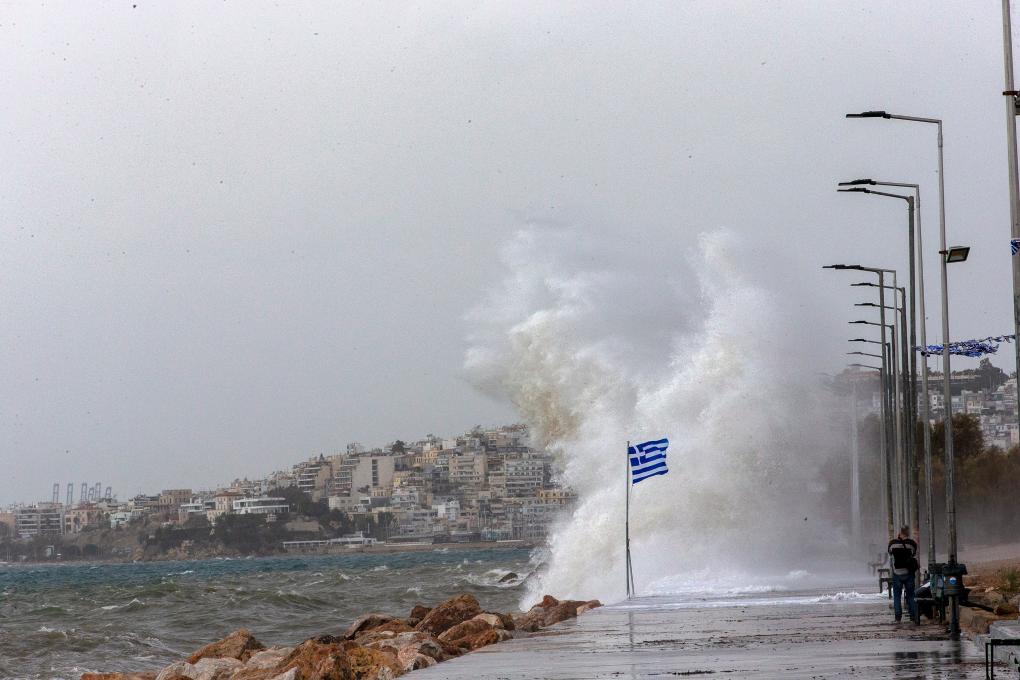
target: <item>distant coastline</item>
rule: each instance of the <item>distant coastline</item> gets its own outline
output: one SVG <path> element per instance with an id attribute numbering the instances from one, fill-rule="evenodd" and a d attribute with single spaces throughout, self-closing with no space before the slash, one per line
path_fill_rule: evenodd
<path id="1" fill-rule="evenodd" d="M 144 562 L 199 561 L 213 559 L 293 558 L 307 556 L 370 554 L 386 554 L 458 550 L 531 549 L 537 547 L 538 543 L 522 540 L 503 540 L 498 541 L 447 542 L 443 543 L 378 543 L 367 545 L 336 547 L 325 550 L 309 551 L 275 552 L 267 554 L 255 554 L 226 551 L 203 551 L 193 554 L 184 555 L 176 553 L 145 554 L 132 556 L 106 556 L 95 558 L 80 557 L 68 559 L 54 558 L 16 560 L 10 561 L 0 560 L 0 566 L 75 564 L 125 564 Z"/>

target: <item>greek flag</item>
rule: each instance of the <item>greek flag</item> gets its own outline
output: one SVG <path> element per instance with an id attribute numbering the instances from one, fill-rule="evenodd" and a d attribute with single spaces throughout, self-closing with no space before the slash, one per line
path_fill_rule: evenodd
<path id="1" fill-rule="evenodd" d="M 668 470 L 666 459 L 666 453 L 669 443 L 667 438 L 649 441 L 628 447 L 628 454 L 630 466 L 632 484 L 636 484 L 650 477 L 667 474 Z"/>
<path id="2" fill-rule="evenodd" d="M 1011 255 L 1016 256 L 1020 250 L 1020 239 L 1011 239 L 1010 241 L 1011 251 Z"/>

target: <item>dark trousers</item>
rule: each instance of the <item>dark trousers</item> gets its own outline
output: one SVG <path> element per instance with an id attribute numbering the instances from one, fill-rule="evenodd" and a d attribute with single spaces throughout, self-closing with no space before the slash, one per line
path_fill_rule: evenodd
<path id="1" fill-rule="evenodd" d="M 917 604 L 915 598 L 915 575 L 911 573 L 903 575 L 892 574 L 892 580 L 895 618 L 897 621 L 901 620 L 902 615 L 901 594 L 905 593 L 908 610 L 911 620 L 918 621 Z"/>

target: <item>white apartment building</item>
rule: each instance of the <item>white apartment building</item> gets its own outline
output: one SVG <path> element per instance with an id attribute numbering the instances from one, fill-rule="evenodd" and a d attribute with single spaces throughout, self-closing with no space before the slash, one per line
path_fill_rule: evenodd
<path id="1" fill-rule="evenodd" d="M 234 514 L 248 514 L 269 515 L 284 514 L 290 512 L 290 507 L 285 498 L 279 497 L 258 497 L 254 498 L 242 498 L 233 501 L 232 507 Z"/>

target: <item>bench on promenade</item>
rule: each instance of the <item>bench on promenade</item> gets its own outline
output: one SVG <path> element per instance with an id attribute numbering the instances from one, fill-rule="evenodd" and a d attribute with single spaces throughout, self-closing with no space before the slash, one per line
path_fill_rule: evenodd
<path id="1" fill-rule="evenodd" d="M 1003 638 L 989 637 L 985 643 L 985 667 L 986 679 L 990 680 L 994 680 L 995 667 L 994 664 L 995 647 L 1020 647 L 1020 638 Z"/>

